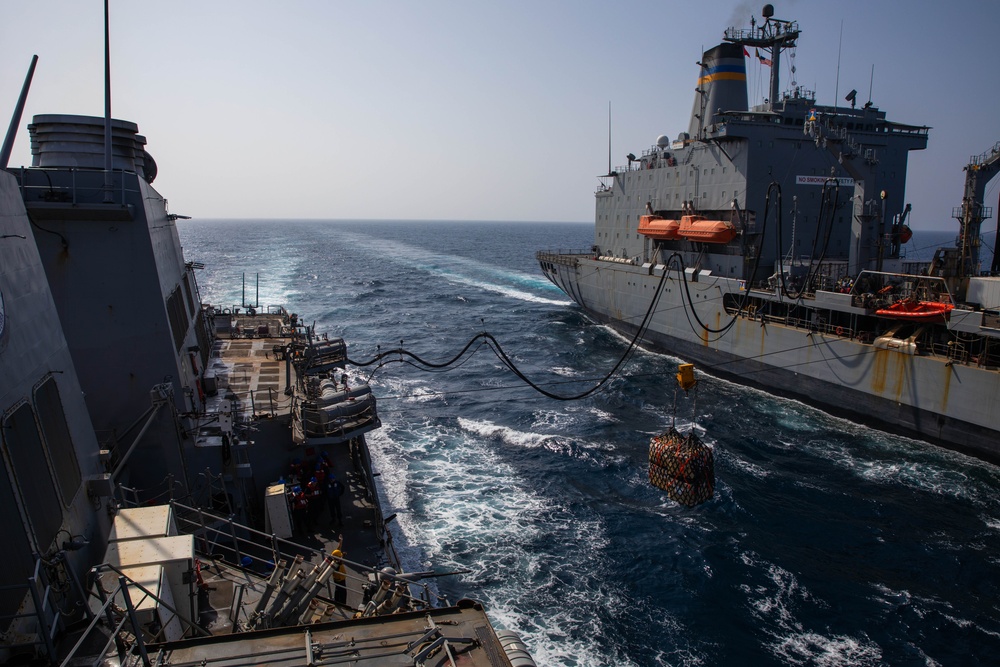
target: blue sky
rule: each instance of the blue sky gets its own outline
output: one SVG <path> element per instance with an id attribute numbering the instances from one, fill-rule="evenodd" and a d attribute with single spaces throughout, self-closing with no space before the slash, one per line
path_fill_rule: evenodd
<path id="1" fill-rule="evenodd" d="M 202 217 L 591 221 L 596 175 L 607 170 L 608 104 L 612 105 L 613 163 L 650 147 L 660 133 L 673 137 L 687 128 L 701 51 L 719 42 L 726 26 L 747 24 L 764 3 L 627 0 L 618 3 L 550 0 L 371 2 L 173 0 L 167 2 L 111 1 L 114 116 L 137 122 L 160 169 L 155 186 L 169 200 L 172 212 Z M 820 103 L 831 103 L 854 87 L 863 102 L 872 83 L 872 101 L 895 121 L 932 126 L 928 150 L 911 154 L 907 196 L 915 229 L 949 229 L 952 208 L 960 204 L 965 163 L 1000 140 L 1000 81 L 994 63 L 1000 3 L 989 1 L 798 0 L 774 3 L 777 17 L 798 20 L 802 33 L 795 59 L 797 83 L 817 91 Z M 0 117 L 6 127 L 32 53 L 40 58 L 11 165 L 31 163 L 25 126 L 35 113 L 103 114 L 103 4 L 101 0 L 3 0 L 0 13 Z M 748 60 L 751 101 L 765 96 L 767 68 Z M 985 203 L 997 209 L 998 185 L 992 185 Z M 791 81 L 785 57 L 783 85 Z"/>

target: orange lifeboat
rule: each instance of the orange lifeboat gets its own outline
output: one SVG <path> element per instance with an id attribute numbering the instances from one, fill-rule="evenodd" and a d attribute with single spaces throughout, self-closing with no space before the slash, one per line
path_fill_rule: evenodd
<path id="1" fill-rule="evenodd" d="M 666 219 L 660 216 L 654 215 L 644 215 L 640 217 L 638 232 L 650 238 L 660 240 L 670 240 L 679 238 L 678 231 L 681 223 L 677 220 L 673 219 Z"/>
<path id="2" fill-rule="evenodd" d="M 686 215 L 681 218 L 678 233 L 680 237 L 693 241 L 712 243 L 727 243 L 736 237 L 737 231 L 734 225 L 728 221 L 718 220 L 709 220 L 697 215 Z"/>
<path id="3" fill-rule="evenodd" d="M 955 305 L 948 303 L 905 300 L 894 303 L 886 308 L 876 310 L 876 316 L 918 322 L 945 322 L 948 318 Z"/>

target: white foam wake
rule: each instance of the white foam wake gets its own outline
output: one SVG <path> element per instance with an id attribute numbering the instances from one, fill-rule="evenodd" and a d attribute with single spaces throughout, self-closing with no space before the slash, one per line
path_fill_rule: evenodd
<path id="1" fill-rule="evenodd" d="M 482 421 L 460 418 L 444 422 L 387 424 L 368 438 L 386 497 L 386 513 L 395 512 L 405 543 L 420 546 L 405 553 L 411 568 L 470 571 L 460 582 L 441 584 L 483 601 L 495 625 L 517 631 L 529 646 L 538 664 L 595 667 L 610 664 L 595 642 L 600 635 L 608 605 L 625 604 L 625 593 L 608 589 L 616 586 L 600 573 L 608 568 L 601 563 L 608 540 L 598 518 L 583 519 L 572 509 L 530 489 L 496 447 L 498 438 L 508 445 L 530 448 L 541 446 L 553 436 L 519 431 Z M 614 656 L 613 665 L 635 665 L 625 656 Z M 593 600 L 601 600 L 604 610 L 598 609 Z M 565 584 L 570 577 L 576 580 L 572 586 Z"/>

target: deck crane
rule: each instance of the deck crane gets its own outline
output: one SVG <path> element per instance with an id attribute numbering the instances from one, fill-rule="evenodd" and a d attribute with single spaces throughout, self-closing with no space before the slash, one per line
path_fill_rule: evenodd
<path id="1" fill-rule="evenodd" d="M 979 271 L 981 238 L 980 229 L 982 222 L 992 217 L 992 208 L 984 206 L 985 187 L 1000 170 L 1000 142 L 996 142 L 991 150 L 970 158 L 969 164 L 965 167 L 966 175 L 962 205 L 953 209 L 953 217 L 959 220 L 960 226 L 959 244 L 960 258 L 959 269 L 961 278 L 977 275 Z M 998 253 L 994 253 L 990 273 L 995 276 L 1000 270 Z"/>

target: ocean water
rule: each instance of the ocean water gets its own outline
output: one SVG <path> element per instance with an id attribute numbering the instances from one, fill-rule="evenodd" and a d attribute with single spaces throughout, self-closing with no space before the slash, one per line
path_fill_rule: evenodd
<path id="1" fill-rule="evenodd" d="M 401 553 L 410 569 L 468 572 L 437 580 L 438 593 L 453 601 L 465 596 L 483 601 L 496 625 L 521 633 L 539 665 L 593 667 L 609 665 L 1000 665 L 1000 468 L 953 452 L 853 424 L 790 400 L 700 374 L 698 389 L 675 400 L 676 358 L 640 351 L 603 390 L 581 401 L 555 401 L 526 388 L 484 347 L 456 369 L 429 374 L 400 361 L 348 373 L 372 382 L 384 427 L 368 437 Z M 605 375 L 627 346 L 627 340 L 590 320 L 540 273 L 533 258 L 537 249 L 580 249 L 593 243 L 590 224 L 517 223 L 293 221 L 178 221 L 186 259 L 207 265 L 197 274 L 203 299 L 223 306 L 241 303 L 244 272 L 247 298 L 265 304 L 283 304 L 329 334 L 346 338 L 350 358 L 362 361 L 401 344 L 427 360 L 452 358 L 477 332 L 490 331 L 527 375 L 551 391 L 576 395 Z M 682 428 L 696 428 L 716 452 L 716 496 L 695 509 L 679 506 L 647 482 L 647 450 L 650 437 L 668 428 L 674 418 Z M 923 243 L 917 233 L 909 257 L 924 255 L 949 233 Z"/>

